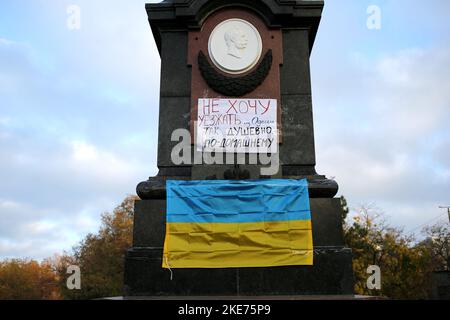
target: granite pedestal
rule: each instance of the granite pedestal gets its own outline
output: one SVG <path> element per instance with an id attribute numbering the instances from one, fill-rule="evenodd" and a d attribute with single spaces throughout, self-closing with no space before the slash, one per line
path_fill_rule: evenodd
<path id="1" fill-rule="evenodd" d="M 353 296 L 352 258 L 350 249 L 345 248 L 342 232 L 342 211 L 339 200 L 332 198 L 338 193 L 338 183 L 316 172 L 310 58 L 320 21 L 324 2 L 320 0 L 311 1 L 249 0 L 167 0 L 159 3 L 147 4 L 146 9 L 155 41 L 161 57 L 161 76 L 158 147 L 158 175 L 140 183 L 137 187 L 137 194 L 142 200 L 136 202 L 133 246 L 127 253 L 125 261 L 125 280 L 124 295 L 129 297 L 148 296 L 152 297 L 197 296 L 251 296 Z M 166 180 L 200 180 L 271 179 L 307 179 L 312 213 L 314 253 L 314 266 L 214 269 L 177 269 L 170 271 L 162 268 L 162 260 L 166 218 Z M 190 163 L 175 164 L 172 158 L 172 151 L 179 142 L 171 139 L 175 130 L 186 129 L 193 135 L 194 124 L 198 116 L 197 104 L 199 98 L 229 97 L 276 99 L 279 107 L 277 119 L 280 126 L 279 163 L 278 172 L 268 176 L 262 174 L 261 163 L 240 165 L 236 162 L 220 165 Z M 233 93 L 225 94 L 217 85 L 211 86 L 197 59 L 202 52 L 209 53 L 208 40 L 213 29 L 218 24 L 232 18 L 243 19 L 256 26 L 261 36 L 264 52 L 273 52 L 272 66 L 258 87 L 242 95 Z M 238 81 L 235 76 L 216 70 L 228 82 Z"/>
<path id="2" fill-rule="evenodd" d="M 341 209 L 339 199 L 311 199 L 311 207 L 313 230 L 314 254 L 314 266 L 299 266 L 256 268 L 204 269 L 173 269 L 171 278 L 171 271 L 162 268 L 162 261 L 165 232 L 166 200 L 145 200 L 137 201 L 135 207 L 133 247 L 127 253 L 125 264 L 125 296 L 261 296 L 290 295 L 353 295 L 353 280 L 351 250 L 345 247 L 343 242 L 341 218 Z"/>

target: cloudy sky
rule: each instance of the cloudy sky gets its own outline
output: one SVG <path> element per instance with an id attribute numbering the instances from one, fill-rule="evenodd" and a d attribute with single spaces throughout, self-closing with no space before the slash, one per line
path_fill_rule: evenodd
<path id="1" fill-rule="evenodd" d="M 98 230 L 100 213 L 112 210 L 127 194 L 133 194 L 137 183 L 156 172 L 156 158 L 159 82 L 159 58 L 148 24 L 143 0 L 27 0 L 1 0 L 0 9 L 0 258 L 30 257 L 40 259 L 71 248 L 86 234 Z M 313 94 L 318 171 L 336 179 L 352 207 L 365 203 L 373 203 L 384 211 L 390 224 L 414 231 L 429 221 L 445 221 L 446 215 L 438 206 L 450 204 L 450 21 L 450 1 L 446 0 L 328 0 L 312 56 Z M 381 30 L 367 29 L 368 5 L 377 5 L 381 11 Z M 67 27 L 69 5 L 77 5 L 81 10 L 81 30 L 72 30 Z"/>

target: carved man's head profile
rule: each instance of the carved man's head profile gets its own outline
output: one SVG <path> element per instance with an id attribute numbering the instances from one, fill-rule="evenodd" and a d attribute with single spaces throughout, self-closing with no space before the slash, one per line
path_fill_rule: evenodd
<path id="1" fill-rule="evenodd" d="M 246 33 L 241 29 L 237 27 L 231 29 L 226 32 L 224 36 L 226 44 L 228 48 L 228 54 L 237 58 L 242 58 L 242 51 L 246 49 L 248 44 L 248 37 Z"/>

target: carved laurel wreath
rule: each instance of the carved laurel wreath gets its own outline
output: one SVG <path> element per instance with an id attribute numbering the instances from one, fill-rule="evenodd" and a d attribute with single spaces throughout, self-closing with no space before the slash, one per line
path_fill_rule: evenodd
<path id="1" fill-rule="evenodd" d="M 200 50 L 198 57 L 198 62 L 199 68 L 203 77 L 209 86 L 217 92 L 227 96 L 237 97 L 238 96 L 242 96 L 256 89 L 265 79 L 269 73 L 273 60 L 272 51 L 270 48 L 267 52 L 256 70 L 244 76 L 238 77 L 228 77 L 218 72 L 210 63 L 204 53 Z"/>

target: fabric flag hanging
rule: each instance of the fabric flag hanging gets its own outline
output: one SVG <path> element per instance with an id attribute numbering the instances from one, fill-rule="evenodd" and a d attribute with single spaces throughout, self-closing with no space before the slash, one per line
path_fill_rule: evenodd
<path id="1" fill-rule="evenodd" d="M 313 251 L 311 218 L 307 180 L 297 180 L 266 179 L 268 180 L 240 180 L 226 181 L 222 180 L 202 181 L 167 181 L 167 220 L 163 262 L 163 268 L 212 268 L 257 267 L 300 265 L 313 265 Z"/>

